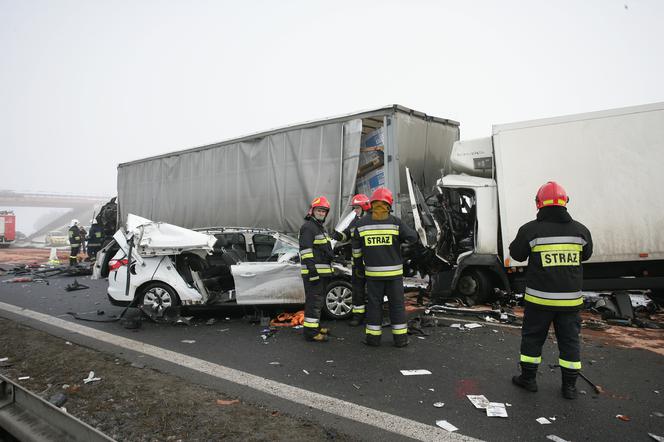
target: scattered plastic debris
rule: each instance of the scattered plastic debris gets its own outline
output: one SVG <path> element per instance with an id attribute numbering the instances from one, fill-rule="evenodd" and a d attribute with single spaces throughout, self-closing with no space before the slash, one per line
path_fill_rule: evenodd
<path id="1" fill-rule="evenodd" d="M 451 328 L 456 328 L 461 329 L 462 327 L 462 325 L 458 323 L 455 323 L 450 325 Z"/>
<path id="2" fill-rule="evenodd" d="M 270 365 L 281 365 L 281 363 L 277 361 L 273 361 L 268 364 Z"/>
<path id="3" fill-rule="evenodd" d="M 208 325 L 214 325 L 217 321 L 217 319 L 215 318 L 211 318 L 207 320 L 205 324 Z"/>
<path id="4" fill-rule="evenodd" d="M 508 417 L 507 410 L 506 412 L 505 404 L 503 403 L 490 402 L 486 408 L 486 415 L 489 417 Z"/>
<path id="5" fill-rule="evenodd" d="M 630 417 L 626 415 L 619 414 L 615 417 L 622 421 L 627 422 L 631 421 L 631 419 Z"/>
<path id="6" fill-rule="evenodd" d="M 477 323 L 468 323 L 470 324 L 465 324 L 465 328 L 470 329 L 478 328 L 483 327 L 481 324 Z"/>
<path id="7" fill-rule="evenodd" d="M 20 381 L 23 380 L 29 380 L 30 378 L 30 376 L 21 376 L 23 377 L 18 377 L 19 382 Z"/>
<path id="8" fill-rule="evenodd" d="M 664 442 L 664 437 L 656 435 L 652 433 L 648 433 L 649 436 L 653 439 L 658 442 Z"/>
<path id="9" fill-rule="evenodd" d="M 195 340 L 181 340 L 182 343 L 192 344 L 196 342 Z"/>
<path id="10" fill-rule="evenodd" d="M 659 417 L 664 417 L 664 413 L 663 413 L 656 411 L 652 413 L 654 416 Z"/>
<path id="11" fill-rule="evenodd" d="M 226 328 L 228 329 L 218 329 L 217 331 L 221 332 L 225 332 L 231 329 Z"/>
<path id="12" fill-rule="evenodd" d="M 69 346 L 73 345 L 71 342 L 67 341 L 64 343 L 67 345 L 71 345 Z"/>
<path id="13" fill-rule="evenodd" d="M 307 375 L 311 374 L 305 369 L 301 370 Z"/>
<path id="14" fill-rule="evenodd" d="M 71 386 L 68 384 L 63 384 L 61 388 L 63 389 L 67 389 Z"/>
<path id="15" fill-rule="evenodd" d="M 7 357 L 2 357 L 4 358 L 0 358 L 0 362 L 4 362 L 8 361 L 9 358 Z"/>
<path id="16" fill-rule="evenodd" d="M 449 432 L 453 432 L 458 430 L 458 428 L 453 425 L 446 420 L 436 420 L 436 425 L 448 431 Z"/>
<path id="17" fill-rule="evenodd" d="M 445 403 L 443 402 L 436 402 L 432 404 L 434 405 L 433 406 L 437 408 L 440 408 L 444 407 Z"/>
<path id="18" fill-rule="evenodd" d="M 428 375 L 432 374 L 429 370 L 423 369 L 417 369 L 413 370 L 401 370 L 399 371 L 405 376 L 420 375 Z"/>
<path id="19" fill-rule="evenodd" d="M 360 386 L 356 384 L 352 384 L 354 388 L 358 389 L 359 391 L 360 387 Z"/>
<path id="20" fill-rule="evenodd" d="M 63 393 L 55 393 L 49 400 L 49 402 L 57 407 L 60 407 L 66 403 L 68 399 L 67 395 Z"/>
<path id="21" fill-rule="evenodd" d="M 551 423 L 547 418 L 543 417 L 540 417 L 535 420 L 542 425 L 548 424 L 552 424 Z"/>
<path id="22" fill-rule="evenodd" d="M 489 406 L 490 402 L 484 395 L 467 395 L 467 397 L 475 407 L 475 408 L 480 409 L 485 409 Z"/>
<path id="23" fill-rule="evenodd" d="M 436 390 L 434 388 L 429 388 L 428 390 L 433 392 Z"/>
<path id="24" fill-rule="evenodd" d="M 95 375 L 94 371 L 90 371 L 87 378 L 83 379 L 84 384 L 86 384 L 97 381 L 99 381 L 102 379 L 99 377 L 95 377 Z"/>
<path id="25" fill-rule="evenodd" d="M 416 338 L 423 340 L 427 339 L 426 338 L 422 336 L 416 336 Z"/>
<path id="26" fill-rule="evenodd" d="M 555 435 L 547 435 L 546 438 L 554 442 L 570 442 L 566 440 Z"/>
<path id="27" fill-rule="evenodd" d="M 332 363 L 335 361 L 333 360 L 326 360 L 326 363 Z"/>
<path id="28" fill-rule="evenodd" d="M 505 403 L 506 408 L 507 407 L 511 407 L 513 405 L 509 403 Z"/>
<path id="29" fill-rule="evenodd" d="M 238 399 L 230 400 L 223 400 L 219 399 L 215 401 L 217 405 L 231 405 L 236 404 L 240 402 Z"/>

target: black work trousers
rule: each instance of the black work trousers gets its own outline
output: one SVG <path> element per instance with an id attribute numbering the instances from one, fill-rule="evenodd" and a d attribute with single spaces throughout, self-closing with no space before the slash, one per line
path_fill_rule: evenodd
<path id="1" fill-rule="evenodd" d="M 580 342 L 579 335 L 581 327 L 580 315 L 578 311 L 553 311 L 543 310 L 526 303 L 523 320 L 521 348 L 521 362 L 537 364 L 541 362 L 542 347 L 546 340 L 551 323 L 553 323 L 560 355 L 559 362 L 562 367 L 573 369 L 580 369 Z"/>
<path id="2" fill-rule="evenodd" d="M 324 291 L 329 282 L 329 277 L 320 276 L 320 280 L 310 283 L 306 274 L 303 278 L 305 293 L 304 333 L 305 337 L 312 337 L 318 334 L 320 329 L 320 324 L 321 312 L 324 300 Z"/>
<path id="3" fill-rule="evenodd" d="M 80 250 L 80 244 L 71 244 L 70 247 L 71 247 L 69 261 L 69 265 L 73 265 L 77 264 L 77 255 L 79 254 Z"/>
<path id="4" fill-rule="evenodd" d="M 406 333 L 407 327 L 404 300 L 403 278 L 400 277 L 396 279 L 382 280 L 367 278 L 367 295 L 366 334 L 380 337 L 382 333 L 382 309 L 384 296 L 387 296 L 389 305 L 389 312 L 393 335 Z"/>
<path id="5" fill-rule="evenodd" d="M 366 279 L 355 276 L 353 276 L 352 281 L 352 293 L 353 313 L 363 315 L 366 313 L 366 304 L 367 300 L 366 291 Z"/>

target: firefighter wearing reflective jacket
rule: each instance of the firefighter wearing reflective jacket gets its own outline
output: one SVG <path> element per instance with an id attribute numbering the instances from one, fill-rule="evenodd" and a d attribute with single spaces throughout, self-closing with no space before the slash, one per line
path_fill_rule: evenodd
<path id="1" fill-rule="evenodd" d="M 361 259 L 356 265 L 354 256 L 352 259 L 353 266 L 353 270 L 351 278 L 352 282 L 352 316 L 348 324 L 351 326 L 358 326 L 364 323 L 366 308 L 366 280 L 364 275 L 364 271 Z M 358 222 L 371 207 L 369 198 L 363 194 L 356 194 L 351 201 L 351 205 L 356 215 L 347 228 L 342 232 L 333 232 L 333 239 L 340 241 L 346 241 L 350 239 Z"/>
<path id="2" fill-rule="evenodd" d="M 525 304 L 520 355 L 521 375 L 512 377 L 513 383 L 529 391 L 537 392 L 536 373 L 541 360 L 542 347 L 546 339 L 550 325 L 553 322 L 559 349 L 559 363 L 562 373 L 562 395 L 569 400 L 577 398 L 576 379 L 581 368 L 579 335 L 580 331 L 580 310 L 583 304 L 582 289 L 583 271 L 581 262 L 591 258 L 593 245 L 590 232 L 585 226 L 571 218 L 566 207 L 569 199 L 563 187 L 555 182 L 546 182 L 536 194 L 537 218 L 521 227 L 510 247 L 510 257 L 519 261 L 529 260 L 526 278 Z"/>
<path id="3" fill-rule="evenodd" d="M 79 223 L 77 219 L 72 219 L 70 227 L 68 233 L 68 237 L 71 249 L 70 251 L 69 264 L 71 266 L 77 264 L 78 256 L 80 249 L 82 241 L 81 233 L 79 227 Z"/>
<path id="4" fill-rule="evenodd" d="M 395 346 L 402 347 L 408 345 L 407 325 L 404 302 L 403 277 L 403 265 L 400 247 L 401 242 L 415 243 L 418 239 L 416 232 L 390 213 L 393 202 L 392 193 L 386 188 L 380 187 L 371 196 L 371 212 L 358 221 L 352 235 L 354 264 L 363 266 L 366 282 L 368 299 L 364 343 L 371 346 L 380 346 L 382 330 L 382 308 L 384 296 L 388 298 L 392 332 Z"/>
<path id="5" fill-rule="evenodd" d="M 307 215 L 299 233 L 299 244 L 302 276 L 305 290 L 305 303 L 304 336 L 307 341 L 326 342 L 328 330 L 320 327 L 320 319 L 323 300 L 323 292 L 333 272 L 331 264 L 333 253 L 330 242 L 330 237 L 323 226 L 330 207 L 327 197 L 321 196 L 313 200 Z"/>
<path id="6" fill-rule="evenodd" d="M 90 260 L 96 260 L 96 255 L 99 250 L 102 246 L 103 240 L 103 228 L 97 223 L 96 219 L 91 220 L 91 225 L 90 230 L 88 236 L 88 254 Z"/>

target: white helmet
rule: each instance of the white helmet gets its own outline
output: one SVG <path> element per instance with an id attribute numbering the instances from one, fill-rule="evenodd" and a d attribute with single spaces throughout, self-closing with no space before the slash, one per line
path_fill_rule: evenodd
<path id="1" fill-rule="evenodd" d="M 71 223 L 71 227 L 75 226 L 79 224 L 79 221 L 76 219 L 72 219 Z"/>

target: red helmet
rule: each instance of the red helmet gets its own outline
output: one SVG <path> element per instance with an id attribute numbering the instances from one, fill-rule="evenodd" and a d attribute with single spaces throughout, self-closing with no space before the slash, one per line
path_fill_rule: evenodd
<path id="1" fill-rule="evenodd" d="M 351 206 L 358 206 L 362 208 L 362 210 L 367 211 L 371 208 L 370 202 L 368 197 L 364 194 L 357 194 L 352 198 L 351 202 Z"/>
<path id="2" fill-rule="evenodd" d="M 377 201 L 381 201 L 385 202 L 391 206 L 392 206 L 393 202 L 393 197 L 392 192 L 388 189 L 384 187 L 380 187 L 374 191 L 371 197 L 371 203 Z"/>
<path id="3" fill-rule="evenodd" d="M 538 210 L 547 206 L 560 206 L 565 207 L 569 200 L 569 198 L 564 188 L 559 184 L 553 181 L 550 181 L 540 187 L 536 196 L 536 205 Z"/>
<path id="4" fill-rule="evenodd" d="M 313 212 L 313 209 L 318 208 L 323 208 L 329 211 L 330 209 L 330 204 L 328 200 L 325 196 L 322 196 L 315 198 L 312 202 L 310 207 L 310 211 Z"/>

